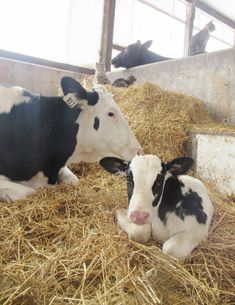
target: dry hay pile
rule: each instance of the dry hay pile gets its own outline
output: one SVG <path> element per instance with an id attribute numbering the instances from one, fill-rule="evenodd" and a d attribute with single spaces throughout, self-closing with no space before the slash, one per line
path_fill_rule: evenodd
<path id="1" fill-rule="evenodd" d="M 82 165 L 74 167 L 81 179 L 78 187 L 59 185 L 51 189 L 42 189 L 36 194 L 12 204 L 1 203 L 0 208 L 1 221 L 0 226 L 0 304 L 37 305 L 83 304 L 90 305 L 104 304 L 111 305 L 136 305 L 140 304 L 187 305 L 192 304 L 199 305 L 235 305 L 235 241 L 234 236 L 235 198 L 224 197 L 219 194 L 213 184 L 207 183 L 210 194 L 215 205 L 215 215 L 208 240 L 195 250 L 189 259 L 181 262 L 169 257 L 161 252 L 159 244 L 152 240 L 143 245 L 129 240 L 125 233 L 115 224 L 114 213 L 117 208 L 126 206 L 126 191 L 124 178 L 109 175 L 97 165 Z M 201 103 L 197 100 L 186 96 L 165 91 L 152 84 L 145 84 L 127 89 L 110 88 L 115 94 L 132 127 L 146 152 L 157 153 L 166 160 L 184 153 L 183 142 L 187 137 L 187 129 L 198 123 L 211 125 L 212 121 Z"/>

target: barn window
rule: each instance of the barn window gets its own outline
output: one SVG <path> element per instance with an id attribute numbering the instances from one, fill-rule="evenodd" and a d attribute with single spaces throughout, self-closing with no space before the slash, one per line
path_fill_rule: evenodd
<path id="1" fill-rule="evenodd" d="M 185 42 L 184 38 L 186 23 L 186 14 L 187 8 L 191 2 L 190 0 L 128 0 L 116 0 L 115 28 L 114 29 L 114 42 L 113 57 L 117 54 L 120 47 L 125 46 L 138 40 L 145 41 L 151 39 L 153 43 L 150 49 L 158 54 L 169 57 L 182 57 L 184 54 L 184 46 Z M 211 16 L 197 7 L 196 6 L 193 35 L 203 28 L 212 19 L 217 30 L 212 33 L 206 49 L 208 52 L 233 47 L 235 43 L 234 27 L 233 28 Z"/>
<path id="2" fill-rule="evenodd" d="M 0 45 L 0 49 L 6 50 L 23 54 L 74 65 L 89 67 L 93 66 L 98 57 L 98 52 L 100 41 L 102 19 L 103 7 L 103 0 L 34 0 L 9 0 L 7 1 L 1 1 L 0 24 L 0 34 L 1 40 Z"/>
<path id="3" fill-rule="evenodd" d="M 206 50 L 207 52 L 219 50 L 228 48 L 233 47 L 234 41 L 234 29 L 212 17 L 198 8 L 196 8 L 194 24 L 194 28 L 193 35 L 203 28 L 206 24 L 212 20 L 213 20 L 213 25 L 214 23 L 216 29 L 215 31 L 211 33 L 210 38 L 208 42 Z"/>
<path id="4" fill-rule="evenodd" d="M 181 57 L 183 53 L 184 43 L 184 26 L 186 15 L 186 3 L 178 0 L 169 0 L 165 1 L 161 0 L 157 1 L 131 0 L 127 1 L 123 0 L 117 0 L 116 5 L 116 9 L 114 33 L 114 43 L 116 44 L 125 46 L 138 40 L 142 42 L 151 39 L 153 42 L 151 49 L 159 54 L 170 57 Z"/>

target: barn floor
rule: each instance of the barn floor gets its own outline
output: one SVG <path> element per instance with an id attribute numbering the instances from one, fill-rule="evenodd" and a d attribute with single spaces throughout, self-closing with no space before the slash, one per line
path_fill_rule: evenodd
<path id="1" fill-rule="evenodd" d="M 161 252 L 161 245 L 152 240 L 144 245 L 129 240 L 125 233 L 120 230 L 115 221 L 114 215 L 117 208 L 126 206 L 126 187 L 123 178 L 108 174 L 97 164 L 73 165 L 73 169 L 80 178 L 78 186 L 59 185 L 54 188 L 40 190 L 35 194 L 15 203 L 0 203 L 1 220 L 0 225 L 0 304 L 29 305 L 47 305 L 76 304 L 95 305 L 99 304 L 116 305 L 141 305 L 145 304 L 184 305 L 192 304 L 199 305 L 235 305 L 235 237 L 234 232 L 235 210 L 235 196 L 221 196 L 213 182 L 205 181 L 215 207 L 215 213 L 208 240 L 200 245 L 186 261 L 177 261 Z M 191 97 L 163 90 L 155 85 L 146 83 L 140 86 L 134 86 L 127 89 L 111 89 L 146 152 L 156 153 L 165 160 L 184 154 L 184 143 L 188 140 L 187 131 L 191 128 L 207 125 L 211 128 L 217 126 L 216 130 L 225 128 L 212 120 L 201 102 Z"/>

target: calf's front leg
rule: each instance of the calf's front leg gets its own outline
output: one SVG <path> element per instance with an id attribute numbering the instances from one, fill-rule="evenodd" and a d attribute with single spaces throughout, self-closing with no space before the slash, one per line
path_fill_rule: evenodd
<path id="1" fill-rule="evenodd" d="M 133 223 L 128 219 L 127 214 L 127 209 L 118 209 L 116 212 L 116 218 L 118 223 L 123 230 L 128 234 L 129 238 L 138 242 L 143 243 L 147 242 L 149 239 L 151 235 L 151 226 L 150 224 L 138 225 Z"/>
<path id="2" fill-rule="evenodd" d="M 188 257 L 196 246 L 200 243 L 199 242 L 194 240 L 193 239 L 188 232 L 181 232 L 172 236 L 166 241 L 164 242 L 162 250 L 175 258 L 180 259 L 184 259 Z"/>

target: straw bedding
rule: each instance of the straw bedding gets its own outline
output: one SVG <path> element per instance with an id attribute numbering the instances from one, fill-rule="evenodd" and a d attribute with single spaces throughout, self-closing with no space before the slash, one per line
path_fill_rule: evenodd
<path id="1" fill-rule="evenodd" d="M 48 305 L 73 304 L 95 305 L 99 304 L 116 305 L 161 304 L 166 305 L 189 304 L 228 305 L 235 304 L 235 240 L 234 236 L 235 206 L 235 198 L 222 196 L 210 180 L 206 182 L 215 207 L 215 215 L 208 240 L 195 249 L 189 259 L 179 262 L 161 252 L 161 245 L 152 240 L 143 245 L 129 240 L 125 233 L 120 230 L 115 221 L 114 214 L 117 208 L 126 206 L 126 192 L 124 179 L 107 173 L 96 164 L 82 164 L 72 166 L 81 180 L 77 186 L 59 185 L 50 189 L 41 189 L 35 194 L 13 204 L 0 203 L 0 226 L 0 304 Z M 191 97 L 166 91 L 153 84 L 144 84 L 123 89 L 107 87 L 115 96 L 146 153 L 155 153 L 165 160 L 184 154 L 184 142 L 188 140 L 187 131 L 192 128 L 218 126 L 217 130 L 225 128 L 214 123 L 200 101 Z"/>

